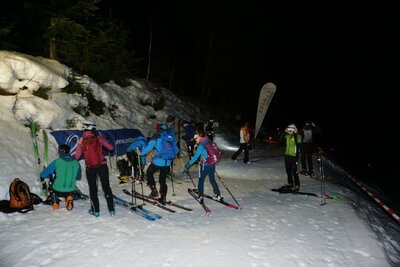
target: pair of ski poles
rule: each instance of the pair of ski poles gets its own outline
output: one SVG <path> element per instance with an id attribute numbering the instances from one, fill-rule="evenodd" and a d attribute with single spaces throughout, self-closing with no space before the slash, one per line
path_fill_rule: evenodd
<path id="1" fill-rule="evenodd" d="M 215 173 L 217 176 L 219 180 L 222 184 L 226 190 L 230 195 L 235 202 L 239 207 L 241 210 L 242 208 L 236 199 L 227 186 L 223 180 L 220 176 L 216 170 Z M 194 187 L 195 189 L 196 187 L 195 183 L 194 181 L 190 174 L 190 172 L 185 172 L 188 176 L 192 183 Z M 183 163 L 182 161 L 182 165 L 183 167 Z"/>
<path id="2" fill-rule="evenodd" d="M 132 198 L 131 202 L 136 206 L 137 206 L 136 189 L 136 185 L 134 168 L 133 161 L 132 162 L 132 166 L 131 173 L 132 177 L 131 186 Z M 141 186 L 142 196 L 144 193 L 142 175 L 143 175 L 142 170 L 141 160 L 141 156 L 137 153 L 138 164 L 137 168 L 138 167 L 139 176 L 141 180 L 140 182 Z M 142 205 L 144 205 L 144 198 L 143 201 Z"/>

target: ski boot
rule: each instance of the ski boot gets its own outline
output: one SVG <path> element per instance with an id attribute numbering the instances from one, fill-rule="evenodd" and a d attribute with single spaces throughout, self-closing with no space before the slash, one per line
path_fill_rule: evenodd
<path id="1" fill-rule="evenodd" d="M 221 194 L 214 194 L 212 197 L 212 199 L 217 201 L 221 201 L 224 199 L 219 195 Z"/>
<path id="2" fill-rule="evenodd" d="M 68 195 L 65 199 L 66 207 L 66 209 L 70 211 L 71 210 L 72 210 L 74 205 L 73 204 L 73 197 L 72 195 Z"/>
<path id="3" fill-rule="evenodd" d="M 100 216 L 100 213 L 98 212 L 94 212 L 91 208 L 88 212 L 89 214 L 95 216 L 96 218 Z"/>
<path id="4" fill-rule="evenodd" d="M 149 198 L 155 199 L 159 198 L 159 194 L 155 185 L 149 185 L 150 189 L 151 189 L 151 193 L 149 194 Z"/>
<path id="5" fill-rule="evenodd" d="M 120 184 L 124 184 L 129 182 L 129 176 L 121 176 L 119 177 L 120 181 Z"/>

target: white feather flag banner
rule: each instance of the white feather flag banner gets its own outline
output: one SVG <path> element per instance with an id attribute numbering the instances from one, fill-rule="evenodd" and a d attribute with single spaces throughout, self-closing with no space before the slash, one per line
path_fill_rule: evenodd
<path id="1" fill-rule="evenodd" d="M 273 97 L 276 90 L 276 85 L 272 83 L 266 83 L 262 88 L 260 92 L 258 105 L 256 122 L 255 131 L 255 137 L 253 138 L 256 138 L 264 119 L 266 113 L 268 109 Z"/>

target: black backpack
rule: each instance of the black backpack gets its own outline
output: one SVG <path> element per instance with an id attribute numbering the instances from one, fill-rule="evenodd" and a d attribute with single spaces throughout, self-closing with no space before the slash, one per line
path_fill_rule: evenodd
<path id="1" fill-rule="evenodd" d="M 131 176 L 131 169 L 130 169 L 128 161 L 125 159 L 119 159 L 117 162 L 117 167 L 120 173 L 120 176 Z"/>

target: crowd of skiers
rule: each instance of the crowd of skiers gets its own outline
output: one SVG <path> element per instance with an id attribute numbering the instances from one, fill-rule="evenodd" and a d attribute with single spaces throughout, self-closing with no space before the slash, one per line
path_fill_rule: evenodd
<path id="1" fill-rule="evenodd" d="M 100 216 L 100 207 L 99 203 L 97 178 L 99 178 L 106 200 L 109 214 L 115 216 L 114 200 L 109 178 L 109 172 L 106 159 L 104 158 L 102 150 L 112 151 L 114 147 L 107 139 L 97 134 L 96 124 L 87 121 L 84 125 L 82 138 L 78 141 L 76 151 L 72 157 L 69 145 L 62 144 L 58 147 L 59 157 L 40 173 L 43 182 L 50 180 L 51 188 L 52 204 L 54 209 L 59 209 L 59 197 L 64 197 L 67 210 L 73 210 L 73 198 L 76 188 L 76 180 L 80 180 L 81 174 L 79 161 L 82 157 L 85 161 L 87 182 L 88 182 L 91 207 L 88 213 L 96 217 Z M 173 163 L 179 152 L 178 143 L 175 134 L 175 117 L 169 115 L 164 122 L 157 125 L 154 132 L 149 133 L 148 137 L 139 136 L 127 147 L 126 154 L 127 161 L 123 164 L 117 164 L 120 172 L 121 183 L 127 183 L 131 177 L 132 182 L 138 181 L 143 183 L 146 179 L 150 192 L 149 196 L 165 206 L 168 189 L 166 181 L 168 174 L 172 171 Z M 215 175 L 215 161 L 208 161 L 210 150 L 205 148 L 215 140 L 214 120 L 209 120 L 206 125 L 189 121 L 181 121 L 179 126 L 184 130 L 182 138 L 185 142 L 189 159 L 184 168 L 183 172 L 188 173 L 190 168 L 196 163 L 199 167 L 199 179 L 197 189 L 199 203 L 203 202 L 204 185 L 205 179 L 208 175 L 214 193 L 213 198 L 217 200 L 222 199 Z M 284 160 L 288 183 L 287 187 L 295 191 L 299 190 L 300 184 L 298 168 L 298 160 L 300 151 L 301 169 L 300 174 L 312 176 L 313 172 L 312 155 L 315 149 L 313 138 L 314 134 L 320 133 L 319 128 L 312 122 L 307 122 L 300 132 L 294 124 L 288 125 L 280 138 L 284 145 Z M 243 163 L 249 164 L 249 152 L 254 141 L 254 131 L 246 121 L 239 130 L 239 148 L 231 157 L 234 161 L 244 151 Z M 151 154 L 151 160 L 145 174 L 146 156 Z M 154 175 L 158 171 L 158 180 L 160 187 L 158 191 Z"/>
<path id="2" fill-rule="evenodd" d="M 104 137 L 97 133 L 96 124 L 91 122 L 85 122 L 82 136 L 78 142 L 74 155 L 70 155 L 70 147 L 66 144 L 61 144 L 58 148 L 59 158 L 55 160 L 46 168 L 40 174 L 42 182 L 50 185 L 50 194 L 46 202 L 52 204 L 54 209 L 59 209 L 59 198 L 64 196 L 67 210 L 73 210 L 74 194 L 76 190 L 76 181 L 81 178 L 80 158 L 84 159 L 91 206 L 88 213 L 96 217 L 100 217 L 100 209 L 97 180 L 99 179 L 106 199 L 108 211 L 111 216 L 115 216 L 114 200 L 109 178 L 109 171 L 106 160 L 103 155 L 102 149 L 110 151 L 114 149 L 113 145 Z M 166 179 L 171 170 L 172 165 L 179 151 L 175 134 L 175 116 L 168 116 L 166 120 L 155 127 L 155 132 L 149 133 L 148 137 L 139 136 L 127 147 L 126 156 L 128 160 L 125 168 L 118 168 L 123 175 L 120 176 L 121 182 L 127 182 L 131 176 L 132 182 L 137 181 L 143 182 L 146 178 L 147 184 L 151 191 L 149 197 L 155 199 L 165 205 L 168 188 Z M 213 120 L 209 120 L 206 126 L 202 123 L 196 123 L 189 121 L 182 121 L 181 125 L 184 130 L 183 139 L 186 143 L 189 160 L 184 169 L 187 172 L 191 166 L 200 159 L 201 171 L 198 188 L 199 201 L 202 201 L 202 193 L 204 189 L 204 179 L 208 175 L 213 186 L 215 199 L 220 200 L 220 191 L 215 180 L 215 164 L 206 164 L 207 152 L 204 146 L 207 142 L 211 142 L 215 136 Z M 151 154 L 151 161 L 144 175 L 144 168 L 146 164 L 146 158 L 147 154 Z M 155 172 L 159 172 L 158 180 L 160 187 L 158 192 L 154 176 Z"/>

